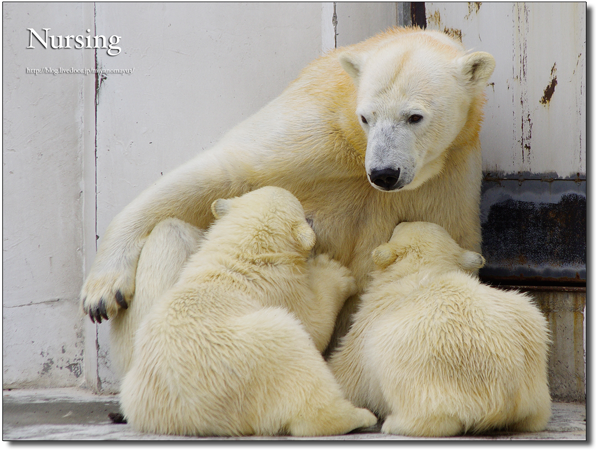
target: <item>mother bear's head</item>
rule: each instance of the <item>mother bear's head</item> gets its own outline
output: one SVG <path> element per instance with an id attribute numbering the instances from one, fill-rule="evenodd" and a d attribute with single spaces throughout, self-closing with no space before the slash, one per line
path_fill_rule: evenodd
<path id="1" fill-rule="evenodd" d="M 352 78 L 357 87 L 357 119 L 361 124 L 367 137 L 365 167 L 371 186 L 383 191 L 394 191 L 415 189 L 442 171 L 447 153 L 452 151 L 455 144 L 459 148 L 478 146 L 478 135 L 481 119 L 481 108 L 484 102 L 483 91 L 495 67 L 495 60 L 490 54 L 483 52 L 467 53 L 459 42 L 440 32 L 408 29 L 406 33 L 381 42 L 376 48 L 363 51 L 359 48 L 343 52 L 338 56 L 342 67 Z"/>

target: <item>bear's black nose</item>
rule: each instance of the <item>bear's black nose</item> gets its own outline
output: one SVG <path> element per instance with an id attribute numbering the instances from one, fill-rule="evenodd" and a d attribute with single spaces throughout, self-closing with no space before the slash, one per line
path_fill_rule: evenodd
<path id="1" fill-rule="evenodd" d="M 390 190 L 394 188 L 399 179 L 400 173 L 400 169 L 387 168 L 383 168 L 385 169 L 371 171 L 369 177 L 372 183 L 384 190 Z"/>

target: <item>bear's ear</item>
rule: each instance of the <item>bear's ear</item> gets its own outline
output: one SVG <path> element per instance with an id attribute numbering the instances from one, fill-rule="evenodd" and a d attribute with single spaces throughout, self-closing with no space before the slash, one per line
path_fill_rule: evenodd
<path id="1" fill-rule="evenodd" d="M 314 232 L 310 226 L 305 222 L 300 222 L 294 229 L 295 238 L 300 245 L 302 249 L 306 251 L 310 251 L 314 246 L 316 242 L 316 236 Z"/>
<path id="2" fill-rule="evenodd" d="M 464 270 L 469 271 L 474 271 L 481 268 L 485 266 L 485 261 L 484 257 L 480 254 L 472 251 L 464 251 L 460 257 L 459 264 Z"/>
<path id="3" fill-rule="evenodd" d="M 386 268 L 394 262 L 398 256 L 389 244 L 384 244 L 374 249 L 372 253 L 372 257 L 373 261 L 377 267 L 382 270 Z"/>
<path id="4" fill-rule="evenodd" d="M 351 76 L 355 83 L 359 83 L 358 82 L 364 59 L 364 56 L 361 54 L 352 53 L 347 51 L 341 53 L 338 58 L 343 69 Z"/>
<path id="5" fill-rule="evenodd" d="M 211 206 L 211 210 L 213 214 L 216 219 L 219 219 L 225 215 L 229 210 L 230 206 L 228 200 L 224 199 L 218 199 L 213 202 Z"/>
<path id="6" fill-rule="evenodd" d="M 483 88 L 492 74 L 495 68 L 495 60 L 493 56 L 486 52 L 475 52 L 459 58 L 459 67 L 461 74 L 465 79 L 468 85 L 477 88 Z"/>

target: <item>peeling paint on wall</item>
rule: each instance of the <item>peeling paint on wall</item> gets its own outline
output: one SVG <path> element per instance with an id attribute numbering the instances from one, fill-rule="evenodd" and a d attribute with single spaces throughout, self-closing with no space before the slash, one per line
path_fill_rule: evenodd
<path id="1" fill-rule="evenodd" d="M 332 20 L 331 20 L 333 28 L 334 42 L 334 48 L 337 48 L 338 46 L 337 42 L 338 32 L 337 30 L 338 22 L 336 3 L 334 1 L 333 5 L 333 9 Z"/>
<path id="2" fill-rule="evenodd" d="M 434 28 L 439 29 L 441 28 L 441 19 L 440 12 L 436 9 L 432 11 L 434 12 L 428 12 L 427 15 L 427 24 Z"/>
<path id="3" fill-rule="evenodd" d="M 69 371 L 73 373 L 76 378 L 79 378 L 82 374 L 82 363 L 76 362 L 78 363 L 69 363 L 69 364 L 65 366 Z"/>
<path id="4" fill-rule="evenodd" d="M 444 26 L 442 23 L 440 11 L 434 8 L 433 12 L 429 12 L 427 15 L 427 24 L 433 28 L 438 29 L 442 31 L 452 37 L 462 42 L 463 34 L 461 29 Z"/>
<path id="5" fill-rule="evenodd" d="M 526 165 L 531 165 L 531 146 L 533 123 L 532 124 L 527 87 L 528 65 L 528 46 L 527 37 L 529 30 L 529 11 L 528 6 L 524 3 L 518 3 L 515 8 L 515 41 L 513 62 L 514 61 L 519 63 L 514 65 L 515 95 L 518 99 L 518 104 L 512 102 L 521 108 L 516 108 L 513 112 L 513 119 L 516 124 L 514 132 L 520 131 L 520 135 L 516 136 L 516 141 L 520 144 L 521 154 L 521 162 Z"/>
<path id="6" fill-rule="evenodd" d="M 462 42 L 462 32 L 461 30 L 452 28 L 444 27 L 444 33 L 445 33 L 454 38 L 457 39 Z"/>
<path id="7" fill-rule="evenodd" d="M 52 358 L 50 358 L 44 363 L 43 363 L 41 372 L 39 373 L 42 375 L 48 373 L 52 368 L 54 364 L 54 362 Z"/>
<path id="8" fill-rule="evenodd" d="M 549 104 L 556 87 L 558 83 L 556 75 L 556 64 L 555 62 L 551 70 L 551 81 L 545 89 L 542 97 L 539 102 L 543 105 Z"/>
<path id="9" fill-rule="evenodd" d="M 475 16 L 479 11 L 481 7 L 482 3 L 483 2 L 467 2 L 468 12 L 464 19 L 469 19 L 473 13 Z"/>

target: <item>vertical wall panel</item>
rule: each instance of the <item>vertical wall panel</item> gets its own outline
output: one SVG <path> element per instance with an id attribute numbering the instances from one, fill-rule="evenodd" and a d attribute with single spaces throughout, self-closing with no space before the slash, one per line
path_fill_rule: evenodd
<path id="1" fill-rule="evenodd" d="M 484 166 L 484 171 L 499 173 L 551 173 L 563 178 L 586 174 L 585 151 L 585 128 L 586 4 L 580 2 L 534 3 L 465 2 L 461 3 L 426 3 L 427 28 L 442 30 L 461 39 L 467 49 L 489 51 L 496 59 L 496 68 L 486 91 L 488 98 L 481 137 Z"/>
<path id="2" fill-rule="evenodd" d="M 336 2 L 337 28 L 337 47 L 341 47 L 359 42 L 391 27 L 397 25 L 397 4 L 392 2 Z"/>
<path id="3" fill-rule="evenodd" d="M 83 274 L 82 227 L 82 182 L 84 75 L 76 74 L 26 73 L 29 69 L 58 71 L 62 69 L 81 68 L 84 63 L 84 50 L 45 49 L 35 40 L 32 49 L 26 49 L 29 43 L 28 27 L 44 36 L 43 28 L 50 28 L 49 35 L 78 34 L 82 32 L 83 7 L 77 4 L 29 3 L 4 3 L 3 8 L 3 327 L 3 383 L 5 387 L 26 386 L 71 386 L 81 382 L 83 367 L 83 332 L 82 317 L 78 309 L 78 296 Z"/>
<path id="4" fill-rule="evenodd" d="M 321 52 L 321 4 L 199 3 L 168 4 L 164 3 L 98 3 L 96 10 L 97 33 L 121 35 L 122 54 L 112 57 L 103 51 L 98 53 L 99 66 L 108 69 L 133 69 L 131 74 L 108 74 L 100 86 L 98 110 L 98 228 L 100 239 L 110 220 L 141 191 L 168 171 L 215 144 L 229 129 L 258 110 L 282 91 L 297 75 L 301 69 Z"/>

